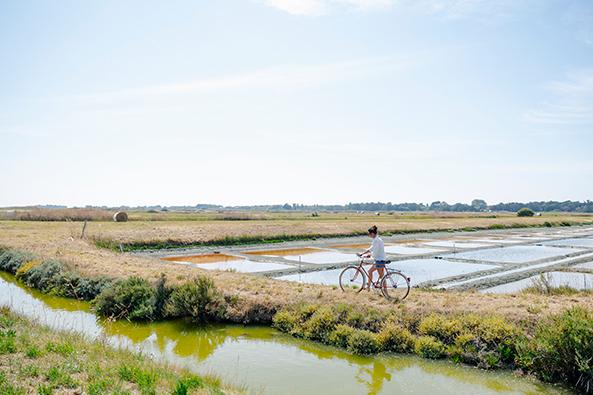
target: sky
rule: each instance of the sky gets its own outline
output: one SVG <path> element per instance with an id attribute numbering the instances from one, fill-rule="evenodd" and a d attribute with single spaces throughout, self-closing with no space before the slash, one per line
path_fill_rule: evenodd
<path id="1" fill-rule="evenodd" d="M 202 203 L 233 205 L 292 203 L 344 204 L 350 202 L 468 202 L 477 197 L 492 203 L 511 201 L 593 199 L 593 0 L 276 0 L 156 1 L 0 0 L 0 206 L 43 204 L 84 205 L 191 205 Z"/>

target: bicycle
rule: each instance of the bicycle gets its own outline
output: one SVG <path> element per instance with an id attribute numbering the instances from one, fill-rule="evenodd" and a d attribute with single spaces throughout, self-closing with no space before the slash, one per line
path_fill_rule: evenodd
<path id="1" fill-rule="evenodd" d="M 410 284 L 411 278 L 406 276 L 400 270 L 391 269 L 386 267 L 384 271 L 384 275 L 379 277 L 376 281 L 372 281 L 372 286 L 376 289 L 380 289 L 384 297 L 389 300 L 398 301 L 402 301 L 408 296 L 410 289 Z M 361 292 L 367 285 L 367 279 L 369 275 L 367 271 L 364 267 L 364 258 L 361 258 L 359 265 L 352 265 L 347 267 L 340 273 L 339 280 L 340 287 L 343 292 L 349 292 L 357 294 Z M 392 261 L 386 261 L 387 265 Z"/>

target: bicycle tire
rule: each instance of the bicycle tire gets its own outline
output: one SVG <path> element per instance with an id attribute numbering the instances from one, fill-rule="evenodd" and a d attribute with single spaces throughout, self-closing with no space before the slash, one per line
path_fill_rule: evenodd
<path id="1" fill-rule="evenodd" d="M 339 284 L 342 291 L 345 292 L 358 293 L 362 291 L 366 284 L 366 276 L 363 271 L 357 266 L 348 266 L 340 273 L 339 280 Z"/>
<path id="2" fill-rule="evenodd" d="M 383 296 L 387 299 L 391 301 L 402 301 L 408 296 L 410 289 L 410 281 L 405 275 L 400 272 L 388 272 L 383 278 L 381 282 L 381 289 Z"/>

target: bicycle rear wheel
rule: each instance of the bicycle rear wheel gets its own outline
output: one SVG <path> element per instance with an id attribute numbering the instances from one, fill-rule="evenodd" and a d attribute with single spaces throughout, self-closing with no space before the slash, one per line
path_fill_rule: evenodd
<path id="1" fill-rule="evenodd" d="M 399 272 L 388 272 L 384 277 L 381 282 L 381 289 L 383 294 L 386 299 L 394 301 L 402 301 L 408 296 L 410 289 L 410 284 L 409 280 L 406 276 Z"/>
<path id="2" fill-rule="evenodd" d="M 347 267 L 340 273 L 339 280 L 340 287 L 342 291 L 352 293 L 359 293 L 364 287 L 366 283 L 366 277 L 363 271 L 359 267 L 355 266 Z"/>

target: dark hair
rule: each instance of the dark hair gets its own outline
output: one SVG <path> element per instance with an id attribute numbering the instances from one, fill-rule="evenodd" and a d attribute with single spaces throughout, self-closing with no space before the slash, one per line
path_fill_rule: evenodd
<path id="1" fill-rule="evenodd" d="M 375 234 L 376 236 L 378 229 L 376 228 L 378 227 L 374 225 L 368 229 L 368 233 L 373 234 Z"/>

